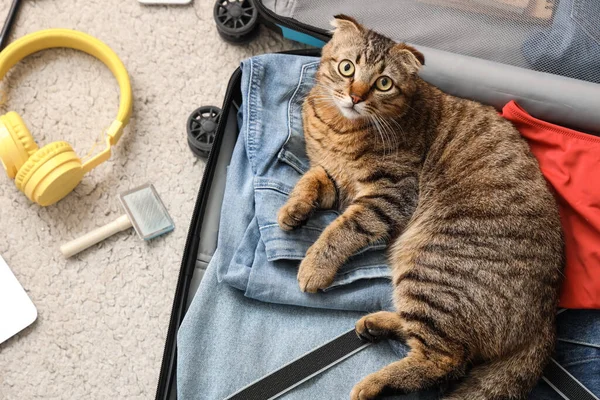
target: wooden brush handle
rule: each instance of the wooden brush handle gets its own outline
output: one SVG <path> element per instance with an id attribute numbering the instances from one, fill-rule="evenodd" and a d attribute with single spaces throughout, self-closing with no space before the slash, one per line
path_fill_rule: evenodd
<path id="1" fill-rule="evenodd" d="M 117 233 L 123 231 L 132 227 L 132 223 L 127 215 L 122 215 L 122 216 L 110 223 L 92 231 L 79 238 L 73 240 L 61 246 L 60 249 L 65 258 L 68 258 Z"/>

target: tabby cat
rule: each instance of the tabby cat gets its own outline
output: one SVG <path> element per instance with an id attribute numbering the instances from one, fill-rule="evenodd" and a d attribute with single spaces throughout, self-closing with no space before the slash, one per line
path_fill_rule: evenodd
<path id="1" fill-rule="evenodd" d="M 445 399 L 524 399 L 542 374 L 555 343 L 555 316 L 563 265 L 563 239 L 556 203 L 526 143 L 512 124 L 500 117 L 494 108 L 446 94 L 417 76 L 425 56 L 409 45 L 395 42 L 362 26 L 350 17 L 339 15 L 333 21 L 334 35 L 324 48 L 315 84 L 303 104 L 304 135 L 311 167 L 298 183 L 277 216 L 281 229 L 290 230 L 302 225 L 316 208 L 338 208 L 344 212 L 322 232 L 299 266 L 298 279 L 301 290 L 312 293 L 331 284 L 339 267 L 358 250 L 383 238 L 388 240 L 396 312 L 377 312 L 363 317 L 356 325 L 357 334 L 367 339 L 394 338 L 405 341 L 411 350 L 406 357 L 361 380 L 351 392 L 351 400 L 372 399 L 387 391 L 410 392 L 445 383 Z"/>

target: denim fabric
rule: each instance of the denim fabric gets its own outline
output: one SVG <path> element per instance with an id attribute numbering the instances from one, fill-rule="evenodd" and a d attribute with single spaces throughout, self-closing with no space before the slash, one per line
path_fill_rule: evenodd
<path id="1" fill-rule="evenodd" d="M 178 333 L 177 381 L 178 399 L 221 400 L 263 376 L 351 329 L 362 313 L 273 304 L 249 299 L 238 290 L 217 282 L 216 273 L 224 259 L 219 247 L 210 263 L 198 290 L 188 310 Z M 570 310 L 559 315 L 559 339 L 555 358 L 571 373 L 580 380 L 596 395 L 600 395 L 600 311 Z M 407 349 L 396 342 L 382 342 L 363 350 L 289 392 L 281 398 L 285 400 L 326 399 L 348 399 L 352 387 L 364 376 L 404 356 Z M 542 380 L 530 396 L 530 400 L 558 400 L 562 399 Z M 389 397 L 404 400 L 430 400 L 439 399 L 435 390 L 404 396 Z M 393 351 L 389 344 L 395 344 Z"/>
<path id="2" fill-rule="evenodd" d="M 600 397 L 600 310 L 566 310 L 557 317 L 558 329 L 558 339 L 554 359 L 598 397 Z M 559 400 L 560 398 L 550 386 L 541 381 L 528 398 L 534 400 Z"/>
<path id="3" fill-rule="evenodd" d="M 572 78 L 588 80 L 600 84 L 600 0 L 559 0 L 552 24 L 549 29 L 537 33 L 525 41 L 523 47 L 524 56 L 529 64 L 536 70 L 558 73 Z"/>
<path id="4" fill-rule="evenodd" d="M 277 213 L 300 177 L 310 166 L 306 155 L 301 116 L 302 101 L 312 86 L 319 61 L 317 58 L 270 54 L 251 58 L 242 63 L 242 104 L 238 118 L 242 128 L 228 169 L 224 203 L 222 209 L 218 242 L 223 258 L 218 268 L 218 280 L 244 291 L 247 297 L 274 303 L 343 310 L 372 311 L 391 307 L 391 287 L 384 249 L 386 243 L 378 243 L 360 251 L 340 270 L 331 286 L 323 292 L 316 294 L 301 293 L 296 278 L 298 265 L 311 244 L 315 242 L 324 228 L 340 214 L 334 210 L 317 210 L 304 227 L 288 232 L 281 230 L 277 223 Z"/>
<path id="5" fill-rule="evenodd" d="M 238 290 L 217 281 L 216 272 L 221 265 L 224 254 L 218 248 L 210 263 L 178 333 L 177 380 L 178 399 L 221 400 L 249 384 L 319 346 L 348 331 L 363 314 L 356 312 L 328 310 L 268 303 L 249 299 Z M 281 399 L 288 400 L 327 399 L 347 399 L 352 388 L 360 379 L 405 355 L 407 350 L 402 346 L 394 346 L 399 354 L 392 351 L 388 343 L 381 343 L 365 349 L 291 391 Z M 426 400 L 436 398 L 430 392 L 395 398 L 406 400 Z"/>

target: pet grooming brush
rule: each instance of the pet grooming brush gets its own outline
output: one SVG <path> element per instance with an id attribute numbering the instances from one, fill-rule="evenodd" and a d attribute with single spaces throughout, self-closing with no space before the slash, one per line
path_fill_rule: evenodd
<path id="1" fill-rule="evenodd" d="M 119 197 L 126 213 L 114 221 L 106 225 L 96 229 L 77 239 L 62 245 L 60 249 L 62 253 L 66 258 L 70 257 L 107 238 L 117 233 L 133 227 L 140 238 L 147 240 L 151 239 L 171 231 L 174 229 L 174 224 L 152 184 L 147 184 L 121 194 Z"/>

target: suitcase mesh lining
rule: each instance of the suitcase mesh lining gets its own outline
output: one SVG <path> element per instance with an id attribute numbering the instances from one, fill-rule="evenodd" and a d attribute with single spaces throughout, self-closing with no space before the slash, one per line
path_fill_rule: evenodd
<path id="1" fill-rule="evenodd" d="M 396 40 L 460 54 L 593 82 L 600 83 L 600 1 L 596 0 L 386 0 L 265 0 L 263 4 L 280 16 L 291 17 L 300 22 L 323 29 L 331 29 L 329 22 L 335 14 L 344 13 L 356 18 L 368 27 L 375 27 L 380 32 Z"/>

